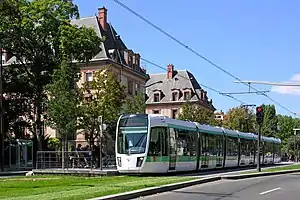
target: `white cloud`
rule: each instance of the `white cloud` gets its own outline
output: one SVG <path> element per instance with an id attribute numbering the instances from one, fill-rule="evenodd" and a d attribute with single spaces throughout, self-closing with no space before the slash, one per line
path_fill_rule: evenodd
<path id="1" fill-rule="evenodd" d="M 300 95 L 300 86 L 273 86 L 271 89 L 271 91 L 276 92 L 282 94 L 283 94 Z M 300 72 L 299 74 L 295 74 L 289 81 L 290 82 L 295 82 L 299 83 L 300 81 Z"/>

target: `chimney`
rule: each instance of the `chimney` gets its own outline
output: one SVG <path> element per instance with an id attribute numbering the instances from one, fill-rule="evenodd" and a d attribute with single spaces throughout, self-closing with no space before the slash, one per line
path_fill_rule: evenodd
<path id="1" fill-rule="evenodd" d="M 100 8 L 98 8 L 98 18 L 101 26 L 104 31 L 108 30 L 107 29 L 107 9 L 104 7 Z"/>
<path id="2" fill-rule="evenodd" d="M 125 49 L 124 52 L 124 57 L 126 64 L 127 65 L 128 65 L 129 59 L 129 53 L 127 49 Z"/>
<path id="3" fill-rule="evenodd" d="M 136 54 L 135 55 L 135 59 L 136 59 L 135 63 L 137 68 L 141 67 L 140 66 L 140 54 L 138 53 Z"/>
<path id="4" fill-rule="evenodd" d="M 132 68 L 135 68 L 136 62 L 135 57 L 135 53 L 132 53 L 131 57 L 132 61 Z"/>
<path id="5" fill-rule="evenodd" d="M 168 65 L 167 79 L 172 79 L 174 74 L 174 66 L 171 64 Z"/>

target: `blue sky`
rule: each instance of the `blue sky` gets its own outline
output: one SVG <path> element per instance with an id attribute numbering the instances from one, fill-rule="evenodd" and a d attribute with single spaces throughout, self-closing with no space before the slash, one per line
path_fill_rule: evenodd
<path id="1" fill-rule="evenodd" d="M 300 14 L 299 10 L 300 2 L 295 0 L 288 3 L 279 0 L 253 1 L 246 1 L 230 0 L 224 1 L 162 0 L 120 0 L 125 4 L 178 39 L 231 73 L 243 80 L 282 81 L 288 81 L 292 79 L 300 82 L 300 55 L 300 28 Z M 97 15 L 97 8 L 105 6 L 108 10 L 108 18 L 128 47 L 139 53 L 146 59 L 165 67 L 169 64 L 174 64 L 175 69 L 186 69 L 193 73 L 199 82 L 223 92 L 230 92 L 249 91 L 245 85 L 234 83 L 234 79 L 171 40 L 111 0 L 74 0 L 79 7 L 81 17 Z M 274 88 L 262 85 L 252 85 L 260 90 L 270 90 L 269 96 L 292 111 L 300 114 L 299 100 L 300 94 L 299 88 Z M 241 105 L 238 102 L 207 89 L 209 98 L 213 100 L 215 107 L 219 110 L 227 111 L 231 107 Z M 272 104 L 274 103 L 265 97 L 253 94 L 251 95 L 239 95 L 235 97 L 249 104 Z M 144 64 L 149 73 L 161 73 L 163 70 L 149 64 Z M 291 113 L 276 105 L 277 113 L 291 115 Z"/>

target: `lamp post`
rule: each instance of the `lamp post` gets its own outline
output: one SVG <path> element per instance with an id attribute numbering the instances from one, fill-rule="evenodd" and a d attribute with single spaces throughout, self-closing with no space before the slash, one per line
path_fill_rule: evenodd
<path id="1" fill-rule="evenodd" d="M 295 156 L 294 154 L 295 158 L 295 161 L 298 162 L 298 158 L 296 156 L 296 135 L 298 130 L 299 132 L 300 129 L 298 128 L 299 129 L 295 128 L 293 129 L 294 133 L 294 152 Z"/>
<path id="2" fill-rule="evenodd" d="M 4 171 L 4 140 L 3 123 L 3 113 L 4 115 L 3 108 L 3 76 L 3 66 L 2 55 L 3 51 L 1 47 L 0 48 L 0 96 L 0 107 L 1 111 L 0 116 L 0 126 L 1 142 L 1 146 L 0 144 L 1 150 L 1 171 Z"/>
<path id="3" fill-rule="evenodd" d="M 99 155 L 100 163 L 99 161 L 100 166 L 100 170 L 104 169 L 103 168 L 102 155 L 102 143 L 103 127 L 103 117 L 101 116 L 98 117 L 99 127 L 99 139 L 100 153 L 100 157 Z"/>

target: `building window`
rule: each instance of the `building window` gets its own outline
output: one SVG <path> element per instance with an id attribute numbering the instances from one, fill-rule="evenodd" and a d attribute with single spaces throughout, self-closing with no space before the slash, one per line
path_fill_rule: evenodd
<path id="1" fill-rule="evenodd" d="M 139 83 L 138 85 L 136 82 L 135 87 L 135 94 L 137 95 L 140 89 Z"/>
<path id="2" fill-rule="evenodd" d="M 91 82 L 93 77 L 92 76 L 92 72 L 89 72 L 85 73 L 85 78 L 86 82 Z"/>
<path id="3" fill-rule="evenodd" d="M 154 102 L 159 102 L 160 101 L 160 97 L 159 93 L 155 93 L 154 96 Z"/>
<path id="4" fill-rule="evenodd" d="M 132 80 L 128 80 L 128 94 L 132 95 L 133 93 L 133 81 Z"/>
<path id="5" fill-rule="evenodd" d="M 172 101 L 177 101 L 178 99 L 178 92 L 173 92 L 172 95 Z"/>
<path id="6" fill-rule="evenodd" d="M 191 93 L 189 91 L 185 91 L 184 94 L 184 100 L 190 100 L 191 98 Z"/>
<path id="7" fill-rule="evenodd" d="M 158 110 L 153 110 L 153 114 L 160 114 L 160 111 Z"/>
<path id="8" fill-rule="evenodd" d="M 174 118 L 174 120 L 177 116 L 177 109 L 172 109 L 172 118 Z"/>

